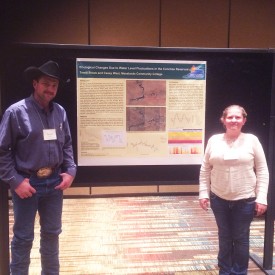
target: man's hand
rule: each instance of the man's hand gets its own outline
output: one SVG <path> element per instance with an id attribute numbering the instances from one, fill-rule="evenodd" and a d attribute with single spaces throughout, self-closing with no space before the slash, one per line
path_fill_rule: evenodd
<path id="1" fill-rule="evenodd" d="M 29 180 L 28 178 L 25 178 L 19 185 L 15 190 L 16 194 L 22 199 L 29 198 L 27 197 L 32 197 L 32 195 L 36 193 L 36 190 L 30 185 Z"/>
<path id="2" fill-rule="evenodd" d="M 74 177 L 66 173 L 61 173 L 60 175 L 62 178 L 62 182 L 54 188 L 57 189 L 64 190 L 70 187 L 74 179 Z"/>

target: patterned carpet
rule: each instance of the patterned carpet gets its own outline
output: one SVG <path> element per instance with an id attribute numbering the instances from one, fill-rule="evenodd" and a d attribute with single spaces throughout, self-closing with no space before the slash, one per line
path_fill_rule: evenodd
<path id="1" fill-rule="evenodd" d="M 201 274 L 218 274 L 217 261 L 217 230 L 212 211 L 205 212 L 199 208 L 197 197 L 193 196 L 148 196 L 142 197 L 89 198 L 85 199 L 64 199 L 63 232 L 60 237 L 60 245 L 61 275 L 76 274 L 86 275 L 90 274 L 103 275 L 111 274 L 118 275 L 135 275 L 156 274 L 160 275 Z M 251 229 L 251 251 L 261 258 L 263 254 L 264 230 L 264 219 L 256 219 L 253 223 Z M 37 217 L 35 232 L 35 240 L 31 256 L 32 260 L 30 270 L 30 275 L 40 274 L 39 241 L 39 222 Z M 250 259 L 248 274 L 265 274 Z M 12 225 L 12 209 L 10 215 L 10 229 Z"/>

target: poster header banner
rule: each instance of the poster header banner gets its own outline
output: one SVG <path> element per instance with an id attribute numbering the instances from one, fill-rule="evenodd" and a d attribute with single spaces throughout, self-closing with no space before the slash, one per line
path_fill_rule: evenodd
<path id="1" fill-rule="evenodd" d="M 186 63 L 169 62 L 161 61 L 152 62 L 144 61 L 132 62 L 122 61 L 108 62 L 108 63 L 100 61 L 94 60 L 90 60 L 78 59 L 77 66 L 77 78 L 106 78 L 139 79 L 141 78 L 146 79 L 188 79 L 205 80 L 205 64 L 198 64 L 193 62 L 189 63 L 185 62 Z"/>

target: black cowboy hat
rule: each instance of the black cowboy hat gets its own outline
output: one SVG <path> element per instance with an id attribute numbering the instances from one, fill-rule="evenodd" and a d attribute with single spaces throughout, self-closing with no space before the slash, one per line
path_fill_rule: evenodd
<path id="1" fill-rule="evenodd" d="M 48 61 L 39 67 L 31 66 L 26 69 L 25 68 L 24 75 L 27 81 L 31 81 L 38 78 L 43 75 L 45 75 L 60 80 L 60 74 L 59 67 L 58 63 L 55 62 L 50 60 L 51 61 Z"/>

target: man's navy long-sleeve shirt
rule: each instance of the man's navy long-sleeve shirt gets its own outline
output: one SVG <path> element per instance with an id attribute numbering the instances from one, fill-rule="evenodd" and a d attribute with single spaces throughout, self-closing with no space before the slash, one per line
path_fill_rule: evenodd
<path id="1" fill-rule="evenodd" d="M 74 161 L 71 134 L 65 110 L 62 106 L 54 102 L 50 102 L 50 109 L 47 113 L 39 106 L 31 94 L 31 96 L 12 105 L 5 111 L 0 126 L 0 179 L 10 185 L 11 189 L 15 189 L 24 179 L 24 174 L 30 174 L 43 167 L 52 167 L 56 168 L 60 167 L 62 172 L 65 172 L 75 177 L 76 172 L 76 165 Z M 43 133 L 44 129 L 55 129 L 56 133 L 56 140 L 44 140 Z"/>

